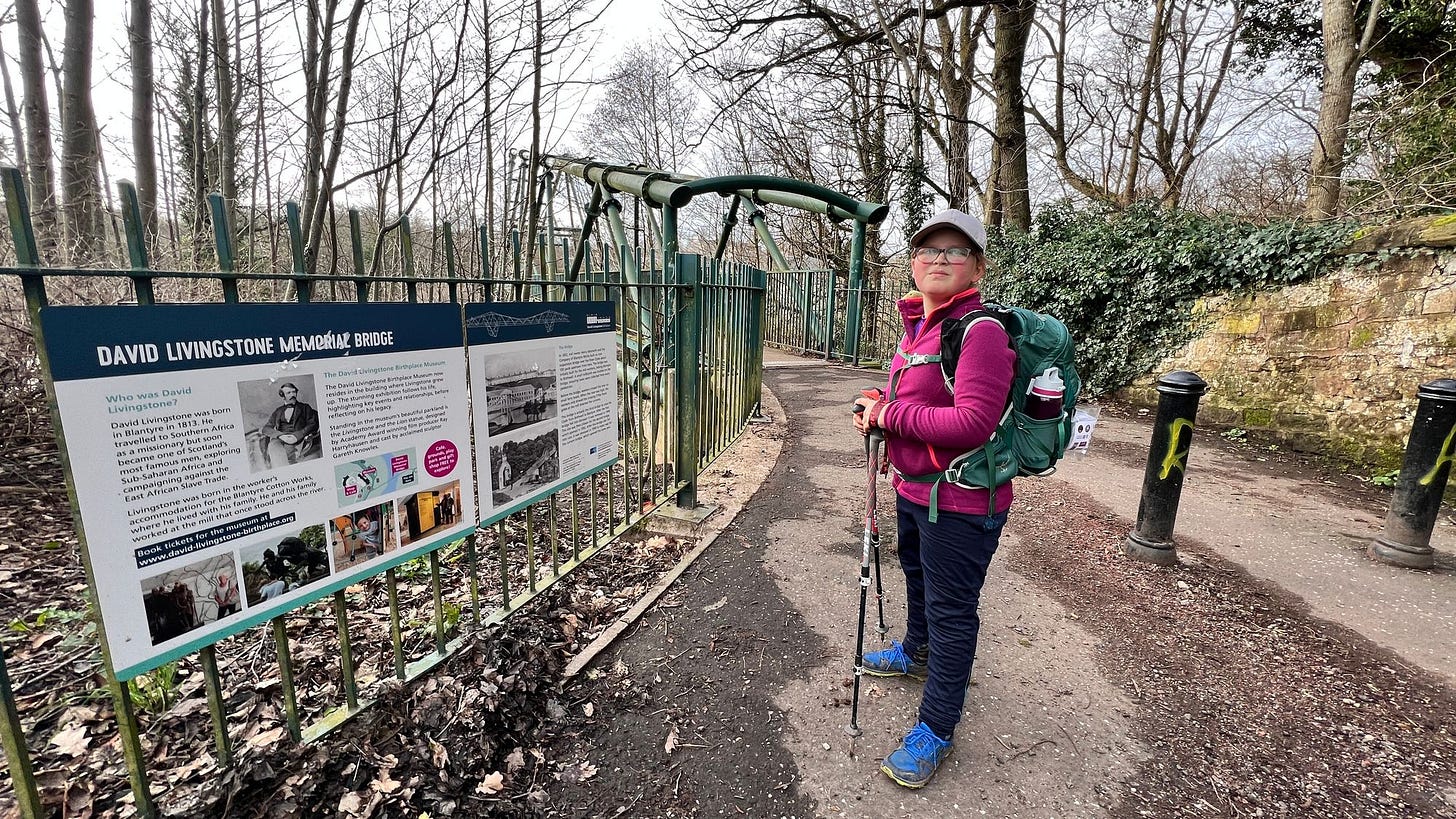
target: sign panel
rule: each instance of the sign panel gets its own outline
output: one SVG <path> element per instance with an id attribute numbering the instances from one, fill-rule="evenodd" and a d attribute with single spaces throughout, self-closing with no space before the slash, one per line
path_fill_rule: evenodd
<path id="1" fill-rule="evenodd" d="M 439 304 L 237 304 L 45 308 L 40 315 L 106 639 L 118 678 L 128 678 L 471 532 L 476 520 L 469 447 L 465 366 L 457 307 Z"/>
<path id="2" fill-rule="evenodd" d="M 466 304 L 466 327 L 472 388 L 479 504 L 483 524 L 493 522 L 615 462 L 618 456 L 618 409 L 614 309 L 611 302 L 536 302 Z"/>

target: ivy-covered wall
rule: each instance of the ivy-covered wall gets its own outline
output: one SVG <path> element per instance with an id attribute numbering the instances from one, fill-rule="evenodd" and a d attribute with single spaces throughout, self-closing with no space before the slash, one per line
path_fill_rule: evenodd
<path id="1" fill-rule="evenodd" d="M 1193 370 L 1208 381 L 1211 389 L 1200 406 L 1199 421 L 1256 431 L 1299 450 L 1325 453 L 1387 468 L 1398 467 L 1416 405 L 1415 391 L 1421 383 L 1438 378 L 1456 378 L 1456 248 L 1456 218 L 1447 217 L 1364 230 L 1350 249 L 1365 254 L 1322 277 L 1273 291 L 1199 299 L 1193 318 L 1202 333 L 1154 366 L 1150 372 L 1122 391 L 1126 398 L 1151 405 L 1156 402 L 1153 379 L 1173 369 Z"/>

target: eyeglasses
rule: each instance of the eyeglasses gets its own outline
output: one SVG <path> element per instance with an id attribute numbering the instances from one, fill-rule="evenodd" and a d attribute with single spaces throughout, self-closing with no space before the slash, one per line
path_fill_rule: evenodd
<path id="1" fill-rule="evenodd" d="M 965 263 L 972 255 L 974 251 L 971 247 L 951 247 L 947 248 L 917 247 L 912 251 L 912 257 L 916 260 L 926 263 L 933 263 L 943 256 L 948 263 L 955 264 Z"/>

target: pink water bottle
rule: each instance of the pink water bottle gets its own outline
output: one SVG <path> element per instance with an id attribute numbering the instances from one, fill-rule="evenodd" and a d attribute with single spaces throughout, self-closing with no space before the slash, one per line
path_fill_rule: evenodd
<path id="1" fill-rule="evenodd" d="M 1033 419 L 1048 420 L 1057 418 L 1063 414 L 1063 401 L 1065 386 L 1060 374 L 1059 368 L 1052 367 L 1032 379 L 1024 407 L 1024 414 Z"/>

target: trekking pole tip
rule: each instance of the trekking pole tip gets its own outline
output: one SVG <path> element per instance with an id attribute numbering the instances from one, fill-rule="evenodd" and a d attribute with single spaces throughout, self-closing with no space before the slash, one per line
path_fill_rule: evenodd
<path id="1" fill-rule="evenodd" d="M 850 724 L 845 727 L 845 730 L 848 735 L 852 737 L 858 737 L 863 735 L 863 730 L 855 724 Z"/>

